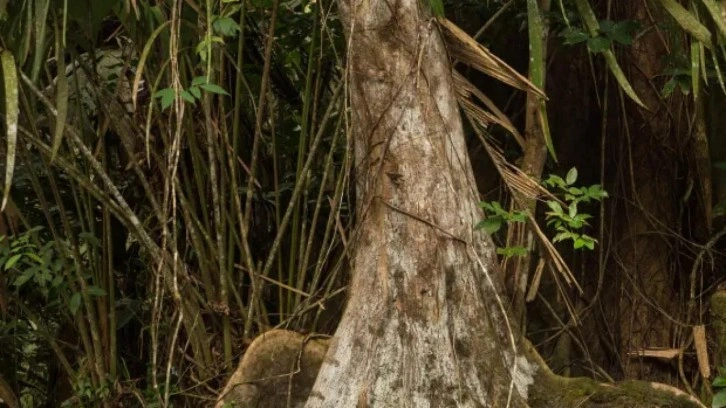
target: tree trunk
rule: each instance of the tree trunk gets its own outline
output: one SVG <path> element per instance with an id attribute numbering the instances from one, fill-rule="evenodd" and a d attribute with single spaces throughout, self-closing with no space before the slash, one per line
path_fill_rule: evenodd
<path id="1" fill-rule="evenodd" d="M 404 0 L 393 4 L 378 0 L 367 2 L 353 0 L 340 3 L 349 42 L 349 79 L 352 110 L 352 131 L 356 162 L 356 188 L 359 213 L 352 260 L 354 273 L 347 307 L 306 407 L 393 406 L 480 406 L 489 404 L 523 406 L 534 368 L 513 346 L 514 335 L 508 323 L 490 238 L 472 228 L 483 216 L 478 208 L 475 184 L 466 150 L 458 105 L 452 86 L 451 67 L 434 20 L 429 20 L 417 0 Z"/>
<path id="2" fill-rule="evenodd" d="M 678 226 L 678 205 L 684 198 L 677 180 L 684 178 L 680 155 L 683 150 L 683 119 L 677 116 L 684 108 L 684 102 L 679 92 L 666 99 L 659 94 L 660 84 L 654 82 L 663 71 L 663 61 L 669 52 L 662 34 L 655 28 L 636 39 L 629 51 L 632 84 L 638 95 L 651 110 L 647 111 L 630 102 L 624 122 L 629 126 L 621 131 L 622 139 L 617 145 L 626 147 L 618 159 L 623 170 L 620 174 L 623 189 L 615 194 L 617 202 L 621 206 L 615 251 L 615 265 L 612 269 L 618 271 L 620 354 L 625 378 L 645 378 L 674 382 L 669 369 L 652 358 L 643 358 L 649 348 L 676 348 L 681 347 L 673 331 L 672 316 L 684 316 L 678 309 L 677 271 L 672 268 L 677 244 L 669 231 L 680 232 Z M 635 1 L 622 5 L 624 17 L 639 21 L 644 27 L 653 23 L 653 10 L 643 1 Z"/>

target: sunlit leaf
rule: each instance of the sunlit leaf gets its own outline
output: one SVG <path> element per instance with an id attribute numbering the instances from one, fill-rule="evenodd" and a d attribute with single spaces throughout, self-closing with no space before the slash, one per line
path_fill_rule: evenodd
<path id="1" fill-rule="evenodd" d="M 567 185 L 571 185 L 575 183 L 577 179 L 578 175 L 578 170 L 574 167 L 568 171 L 568 172 L 566 176 L 566 181 Z"/>
<path id="2" fill-rule="evenodd" d="M 682 28 L 691 34 L 700 42 L 708 48 L 712 48 L 711 35 L 710 31 L 702 24 L 698 21 L 694 15 L 687 10 L 676 0 L 660 0 L 662 5 L 666 10 Z"/>
<path id="3" fill-rule="evenodd" d="M 500 230 L 502 225 L 502 219 L 499 217 L 491 217 L 484 220 L 477 224 L 476 229 L 482 229 L 489 234 L 493 234 Z"/>
<path id="4" fill-rule="evenodd" d="M 19 261 L 22 256 L 22 254 L 16 254 L 11 257 L 5 262 L 4 269 L 8 270 L 14 267 L 17 262 Z"/>

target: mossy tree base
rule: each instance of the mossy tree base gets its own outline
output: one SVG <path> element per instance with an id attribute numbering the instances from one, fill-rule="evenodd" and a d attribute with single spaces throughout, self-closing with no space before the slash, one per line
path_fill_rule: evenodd
<path id="1" fill-rule="evenodd" d="M 309 336 L 289 331 L 275 330 L 257 338 L 249 348 L 238 368 L 225 388 L 217 407 L 282 407 L 286 406 L 299 407 L 305 404 L 329 344 L 327 340 L 313 339 Z M 600 383 L 587 378 L 566 378 L 555 375 L 543 365 L 530 390 L 527 406 L 534 408 L 653 408 L 657 407 L 674 408 L 704 408 L 700 402 L 681 391 L 668 385 L 638 381 L 629 381 L 614 385 Z M 542 366 L 543 361 L 525 340 L 524 347 L 530 358 Z"/>

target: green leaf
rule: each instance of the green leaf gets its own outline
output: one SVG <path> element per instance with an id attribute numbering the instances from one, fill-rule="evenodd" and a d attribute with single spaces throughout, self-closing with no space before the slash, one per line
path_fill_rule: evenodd
<path id="1" fill-rule="evenodd" d="M 28 270 L 16 278 L 13 284 L 16 288 L 20 288 L 21 287 L 28 281 L 32 278 L 34 274 L 32 270 Z"/>
<path id="2" fill-rule="evenodd" d="M 444 15 L 444 7 L 443 0 L 427 0 L 432 14 L 435 17 L 443 17 Z"/>
<path id="3" fill-rule="evenodd" d="M 198 86 L 193 86 L 188 89 L 188 90 L 192 95 L 193 97 L 197 99 L 201 99 L 201 92 Z"/>
<path id="4" fill-rule="evenodd" d="M 16 254 L 9 258 L 6 262 L 3 269 L 8 270 L 12 268 L 13 268 L 23 255 L 21 254 Z"/>
<path id="5" fill-rule="evenodd" d="M 572 233 L 565 231 L 566 232 L 561 232 L 555 235 L 555 236 L 552 241 L 554 243 L 556 243 L 567 239 L 571 239 L 573 235 Z"/>
<path id="6" fill-rule="evenodd" d="M 237 24 L 235 20 L 229 17 L 217 17 L 213 23 L 213 28 L 216 33 L 222 36 L 227 37 L 234 37 L 240 29 L 239 25 Z"/>
<path id="7" fill-rule="evenodd" d="M 711 386 L 720 388 L 722 387 L 726 387 L 726 377 L 723 376 L 719 376 L 715 378 L 714 379 Z"/>
<path id="8" fill-rule="evenodd" d="M 675 89 L 677 84 L 677 82 L 674 77 L 665 83 L 661 91 L 661 95 L 664 97 L 667 97 L 671 95 Z"/>
<path id="9" fill-rule="evenodd" d="M 712 403 L 712 408 L 721 408 L 726 407 L 726 390 L 720 390 L 719 392 L 715 394 Z"/>
<path id="10" fill-rule="evenodd" d="M 77 292 L 71 296 L 71 297 L 69 301 L 69 309 L 71 313 L 72 316 L 75 316 L 81 304 L 81 294 Z"/>
<path id="11" fill-rule="evenodd" d="M 548 177 L 548 179 L 544 181 L 544 184 L 551 187 L 565 187 L 566 185 L 565 180 L 560 177 L 556 175 L 552 174 Z"/>
<path id="12" fill-rule="evenodd" d="M 552 211 L 556 214 L 560 216 L 564 214 L 561 206 L 558 202 L 553 200 L 549 200 L 548 202 L 547 200 L 547 204 Z"/>
<path id="13" fill-rule="evenodd" d="M 586 245 L 586 241 L 581 238 L 577 238 L 574 242 L 574 249 L 579 249 Z"/>
<path id="14" fill-rule="evenodd" d="M 478 229 L 482 229 L 489 234 L 493 234 L 497 232 L 501 227 L 502 223 L 502 219 L 499 217 L 491 217 L 482 221 L 477 225 Z"/>
<path id="15" fill-rule="evenodd" d="M 523 212 L 519 211 L 514 213 L 510 216 L 510 220 L 514 222 L 525 222 L 526 220 L 526 214 Z"/>
<path id="16" fill-rule="evenodd" d="M 201 88 L 209 92 L 217 94 L 229 96 L 229 92 L 228 94 L 224 89 L 217 85 L 210 83 L 199 84 L 200 88 Z"/>
<path id="17" fill-rule="evenodd" d="M 513 246 L 511 247 L 497 248 L 496 250 L 497 254 L 502 255 L 506 257 L 519 256 L 526 256 L 528 251 L 525 247 L 519 246 Z"/>
<path id="18" fill-rule="evenodd" d="M 587 33 L 577 28 L 572 27 L 568 27 L 560 33 L 560 37 L 564 39 L 563 44 L 568 45 L 572 45 L 580 43 L 587 41 L 591 37 Z"/>
<path id="19" fill-rule="evenodd" d="M 174 90 L 170 88 L 164 88 L 156 92 L 154 96 L 161 99 L 161 103 L 162 111 L 166 109 L 174 102 L 175 98 Z"/>
<path id="20" fill-rule="evenodd" d="M 192 86 L 197 86 L 203 84 L 207 82 L 207 77 L 205 76 L 200 76 L 194 78 L 191 83 Z"/>
<path id="21" fill-rule="evenodd" d="M 571 185 L 575 183 L 577 179 L 578 175 L 578 170 L 574 167 L 568 171 L 568 172 L 566 176 L 566 181 L 567 185 Z"/>
<path id="22" fill-rule="evenodd" d="M 183 90 L 180 95 L 186 101 L 193 104 L 197 101 L 196 100 L 191 93 L 187 90 Z"/>
<path id="23" fill-rule="evenodd" d="M 711 33 L 704 25 L 699 22 L 697 18 L 686 9 L 676 0 L 660 0 L 661 3 L 666 10 L 676 21 L 681 27 L 692 35 L 707 48 L 712 48 L 713 46 L 711 42 Z"/>
<path id="24" fill-rule="evenodd" d="M 640 26 L 638 22 L 631 20 L 626 20 L 615 23 L 612 28 L 608 35 L 610 39 L 624 45 L 631 45 L 636 31 L 637 31 Z"/>
<path id="25" fill-rule="evenodd" d="M 479 203 L 479 206 L 487 211 L 492 212 L 494 212 L 493 206 L 489 203 L 483 201 Z M 726 162 L 720 162 L 724 164 L 724 170 L 726 170 Z"/>
<path id="26" fill-rule="evenodd" d="M 102 289 L 98 287 L 94 286 L 89 286 L 88 285 L 87 290 L 88 295 L 92 296 L 103 297 L 101 296 L 106 296 L 107 292 Z"/>
<path id="27" fill-rule="evenodd" d="M 587 40 L 587 45 L 589 50 L 594 53 L 599 53 L 609 49 L 611 45 L 611 41 L 608 37 L 596 36 L 598 37 L 593 37 Z"/>
<path id="28" fill-rule="evenodd" d="M 577 213 L 578 209 L 576 203 L 571 203 L 568 207 L 568 213 L 571 218 L 575 218 L 578 214 Z"/>

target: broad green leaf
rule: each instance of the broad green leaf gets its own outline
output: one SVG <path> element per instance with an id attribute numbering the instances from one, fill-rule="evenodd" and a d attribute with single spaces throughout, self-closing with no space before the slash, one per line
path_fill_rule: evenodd
<path id="1" fill-rule="evenodd" d="M 502 219 L 499 217 L 491 217 L 481 221 L 478 225 L 479 229 L 482 229 L 489 234 L 493 234 L 500 230 L 502 223 Z"/>
<path id="2" fill-rule="evenodd" d="M 722 388 L 726 387 L 726 377 L 722 376 L 719 376 L 713 379 L 712 386 L 715 387 Z"/>
<path id="3" fill-rule="evenodd" d="M 50 0 L 37 0 L 33 2 L 34 4 L 34 9 L 35 13 L 33 17 L 33 25 L 34 31 L 33 36 L 35 40 L 35 47 L 33 53 L 33 65 L 31 71 L 31 80 L 34 84 L 38 83 L 39 76 L 42 69 L 46 64 L 46 38 L 47 18 L 50 4 Z"/>
<path id="4" fill-rule="evenodd" d="M 16 254 L 11 257 L 5 262 L 4 269 L 8 270 L 14 267 L 17 262 L 19 261 L 22 256 L 22 254 Z"/>
<path id="5" fill-rule="evenodd" d="M 577 213 L 578 209 L 576 203 L 571 203 L 568 208 L 568 213 L 571 218 L 575 218 L 578 214 Z"/>
<path id="6" fill-rule="evenodd" d="M 570 232 L 566 231 L 558 233 L 553 239 L 552 242 L 555 243 L 568 239 L 571 239 L 574 235 Z"/>
<path id="7" fill-rule="evenodd" d="M 205 84 L 200 84 L 199 87 L 209 92 L 217 94 L 229 96 L 229 92 L 228 94 L 224 89 L 217 85 L 210 83 L 203 83 Z"/>
<path id="8" fill-rule="evenodd" d="M 590 37 L 588 34 L 579 29 L 572 27 L 568 27 L 560 33 L 560 37 L 564 39 L 563 44 L 568 45 L 572 45 L 580 43 L 587 41 Z"/>
<path id="9" fill-rule="evenodd" d="M 5 175 L 5 182 L 3 190 L 2 204 L 0 206 L 0 211 L 4 210 L 8 200 L 12 181 L 15 163 L 18 125 L 19 106 L 18 101 L 18 80 L 14 57 L 9 50 L 4 50 L 0 52 L 0 63 L 2 67 L 6 108 L 5 117 L 7 133 L 7 153 Z"/>
<path id="10" fill-rule="evenodd" d="M 574 249 L 579 249 L 586 245 L 586 241 L 581 238 L 577 238 L 574 242 Z"/>
<path id="11" fill-rule="evenodd" d="M 71 297 L 69 301 L 69 309 L 71 313 L 72 316 L 75 316 L 81 304 L 81 294 L 77 292 L 71 296 Z"/>
<path id="12" fill-rule="evenodd" d="M 170 88 L 165 88 L 156 92 L 154 96 L 161 99 L 161 104 L 162 110 L 167 109 L 174 101 L 175 97 L 174 90 Z"/>
<path id="13" fill-rule="evenodd" d="M 205 76 L 194 77 L 191 83 L 192 86 L 198 86 L 207 82 L 207 77 Z"/>
<path id="14" fill-rule="evenodd" d="M 547 204 L 552 211 L 556 214 L 559 215 L 563 215 L 563 211 L 561 206 L 557 201 L 551 200 L 546 202 L 548 203 Z"/>
<path id="15" fill-rule="evenodd" d="M 568 171 L 568 172 L 566 176 L 566 181 L 567 185 L 571 185 L 575 183 L 577 179 L 578 175 L 578 170 L 574 167 Z"/>
<path id="16" fill-rule="evenodd" d="M 425 0 L 427 1 L 430 8 L 431 12 L 434 17 L 443 17 L 444 15 L 444 7 L 443 0 Z"/>
<path id="17" fill-rule="evenodd" d="M 594 53 L 599 53 L 609 49 L 611 45 L 611 41 L 608 37 L 596 36 L 598 37 L 593 37 L 587 40 L 587 45 L 589 50 Z"/>
<path id="18" fill-rule="evenodd" d="M 712 408 L 721 408 L 726 407 L 726 390 L 722 390 L 720 391 L 714 395 L 712 403 Z"/>
<path id="19" fill-rule="evenodd" d="M 199 87 L 195 86 L 191 86 L 188 90 L 192 95 L 195 99 L 201 99 L 201 92 Z"/>
<path id="20" fill-rule="evenodd" d="M 662 5 L 666 10 L 683 29 L 692 35 L 701 43 L 708 48 L 712 48 L 711 35 L 710 31 L 702 24 L 697 19 L 692 13 L 687 10 L 676 0 L 660 0 Z"/>
<path id="21" fill-rule="evenodd" d="M 102 296 L 106 296 L 107 292 L 102 289 L 96 286 L 89 286 L 88 285 L 87 290 L 88 295 L 93 296 L 101 297 Z"/>
<path id="22" fill-rule="evenodd" d="M 704 4 L 711 15 L 716 25 L 724 36 L 726 36 L 726 20 L 723 15 L 724 10 L 720 4 L 718 4 L 713 0 L 702 0 L 703 4 Z"/>
<path id="23" fill-rule="evenodd" d="M 213 28 L 215 32 L 225 37 L 232 37 L 236 36 L 237 32 L 240 31 L 240 27 L 235 20 L 229 17 L 219 17 L 214 20 L 213 24 Z"/>
<path id="24" fill-rule="evenodd" d="M 626 45 L 631 45 L 633 40 L 634 35 L 639 26 L 637 22 L 630 20 L 615 22 L 608 33 L 608 37 L 612 40 L 621 44 Z"/>
<path id="25" fill-rule="evenodd" d="M 33 271 L 31 270 L 26 270 L 26 271 L 16 278 L 12 285 L 16 287 L 16 288 L 20 288 L 21 287 L 30 280 L 33 276 Z"/>
<path id="26" fill-rule="evenodd" d="M 182 99 L 183 99 L 188 102 L 193 104 L 196 101 L 192 94 L 187 90 L 183 90 L 180 95 L 181 95 Z"/>

